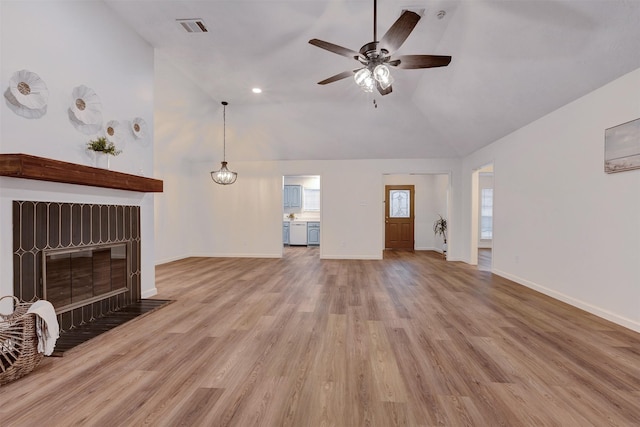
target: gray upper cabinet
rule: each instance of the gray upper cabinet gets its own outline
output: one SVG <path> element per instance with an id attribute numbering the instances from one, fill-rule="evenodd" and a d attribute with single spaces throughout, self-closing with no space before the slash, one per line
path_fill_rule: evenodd
<path id="1" fill-rule="evenodd" d="M 284 185 L 284 190 L 283 198 L 284 208 L 302 208 L 302 185 Z"/>

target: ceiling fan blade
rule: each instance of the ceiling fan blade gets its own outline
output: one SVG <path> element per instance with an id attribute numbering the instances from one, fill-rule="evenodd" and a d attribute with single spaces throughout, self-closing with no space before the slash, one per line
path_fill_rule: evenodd
<path id="1" fill-rule="evenodd" d="M 400 47 L 408 37 L 420 19 L 420 17 L 417 13 L 410 11 L 405 11 L 395 22 L 384 35 L 380 41 L 379 46 L 389 52 L 394 52 L 400 48 Z"/>
<path id="2" fill-rule="evenodd" d="M 337 74 L 319 82 L 317 83 L 320 85 L 324 85 L 330 83 L 347 78 L 353 76 L 354 72 L 355 71 L 344 71 L 344 72 Z"/>
<path id="3" fill-rule="evenodd" d="M 392 92 L 392 86 L 390 85 L 385 89 L 383 89 L 380 83 L 381 82 L 376 81 L 376 87 L 379 93 L 383 96 L 388 94 Z"/>
<path id="4" fill-rule="evenodd" d="M 313 39 L 309 40 L 310 45 L 311 44 L 318 47 L 340 55 L 351 58 L 357 58 L 359 55 L 359 53 L 350 49 L 318 39 Z"/>
<path id="5" fill-rule="evenodd" d="M 427 55 L 401 55 L 394 60 L 387 63 L 401 69 L 416 69 L 440 67 L 447 66 L 451 60 L 451 56 Z"/>

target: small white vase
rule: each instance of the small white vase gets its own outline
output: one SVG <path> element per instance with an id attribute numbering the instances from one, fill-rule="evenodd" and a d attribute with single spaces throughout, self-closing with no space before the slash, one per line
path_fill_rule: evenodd
<path id="1" fill-rule="evenodd" d="M 94 152 L 94 166 L 98 168 L 101 168 L 109 170 L 110 168 L 110 155 L 105 153 L 99 152 Z"/>

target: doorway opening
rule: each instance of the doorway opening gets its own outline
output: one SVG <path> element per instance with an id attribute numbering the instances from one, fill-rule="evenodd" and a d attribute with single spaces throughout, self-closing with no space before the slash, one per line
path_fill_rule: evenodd
<path id="1" fill-rule="evenodd" d="M 491 272 L 493 263 L 493 220 L 494 206 L 493 202 L 494 198 L 494 169 L 493 164 L 488 164 L 472 172 L 471 218 L 471 245 L 470 264 L 477 265 L 478 269 Z"/>
<path id="2" fill-rule="evenodd" d="M 283 212 L 282 233 L 283 256 L 293 255 L 295 249 L 305 248 L 305 254 L 320 254 L 321 236 L 321 180 L 319 175 L 288 175 L 283 177 Z"/>
<path id="3" fill-rule="evenodd" d="M 434 233 L 433 228 L 435 221 L 441 216 L 446 219 L 449 215 L 449 190 L 450 178 L 449 173 L 418 173 L 414 174 L 383 174 L 384 220 L 382 232 L 384 245 L 383 249 L 394 247 L 388 243 L 389 238 L 404 241 L 411 240 L 411 250 L 430 250 L 445 254 L 444 238 Z M 413 187 L 413 196 L 409 210 L 413 209 L 413 229 L 404 228 L 405 236 L 397 237 L 389 236 L 387 218 L 391 208 L 387 205 L 393 200 L 387 194 L 389 188 L 393 189 L 405 187 Z M 400 232 L 400 226 L 395 225 L 395 233 Z M 410 233 L 410 237 L 406 237 L 406 233 Z"/>
<path id="4" fill-rule="evenodd" d="M 414 228 L 415 210 L 415 189 L 414 185 L 385 185 L 385 249 L 404 249 L 413 251 L 415 244 Z"/>

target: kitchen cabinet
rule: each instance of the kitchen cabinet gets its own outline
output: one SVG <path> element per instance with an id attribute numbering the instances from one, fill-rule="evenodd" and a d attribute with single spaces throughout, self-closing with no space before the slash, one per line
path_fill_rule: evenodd
<path id="1" fill-rule="evenodd" d="M 288 245 L 289 243 L 290 227 L 290 223 L 288 222 L 283 222 L 283 244 Z"/>
<path id="2" fill-rule="evenodd" d="M 284 185 L 283 190 L 283 203 L 285 208 L 302 208 L 302 185 Z"/>
<path id="3" fill-rule="evenodd" d="M 307 245 L 320 245 L 320 222 L 307 222 Z"/>

